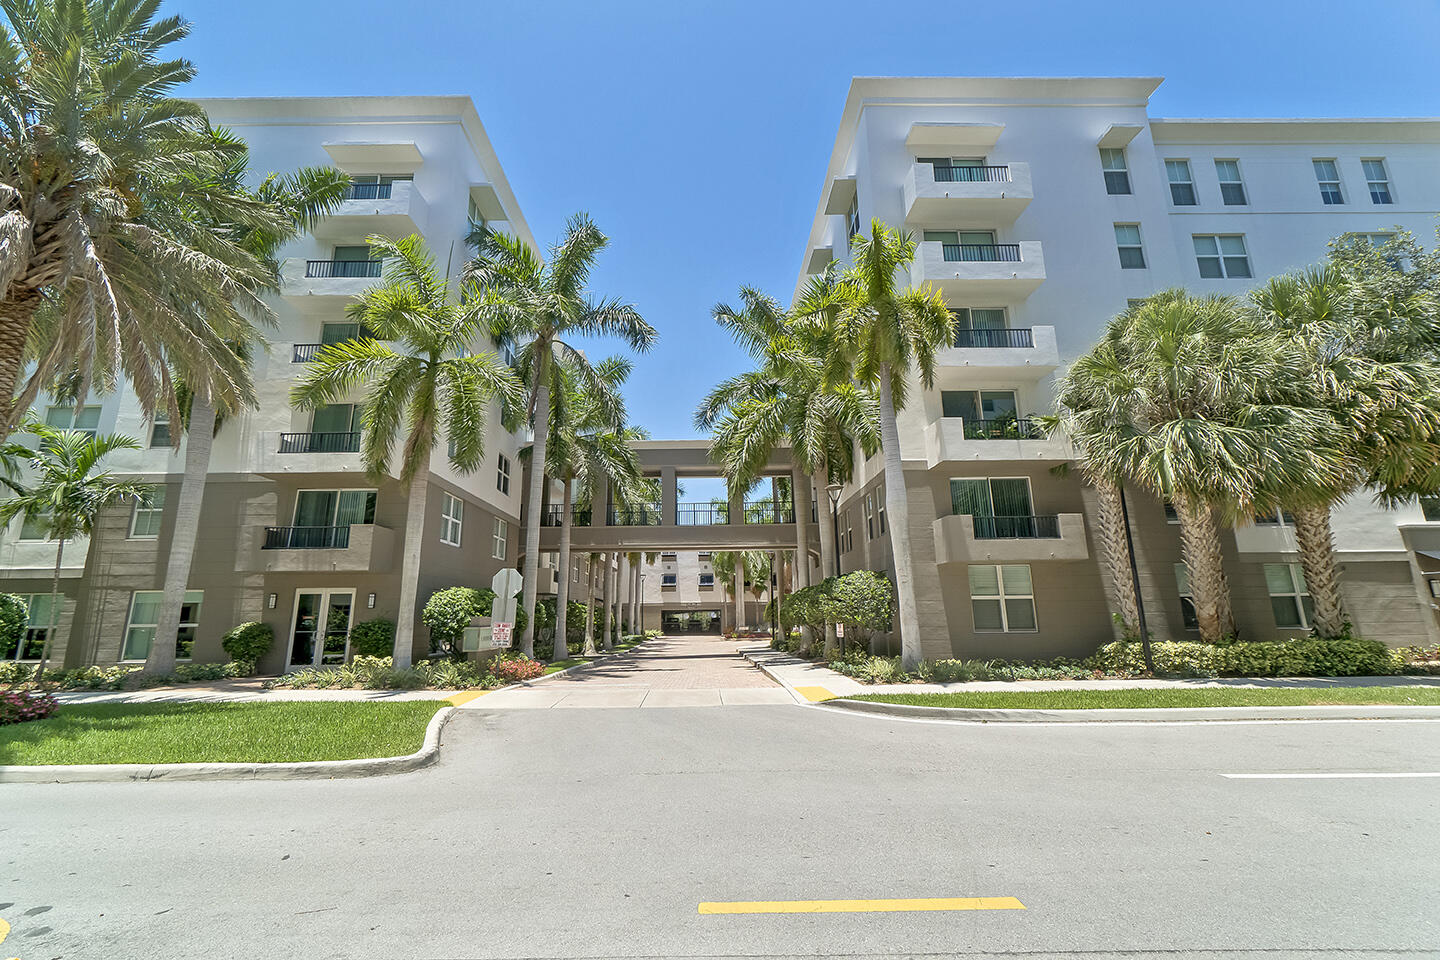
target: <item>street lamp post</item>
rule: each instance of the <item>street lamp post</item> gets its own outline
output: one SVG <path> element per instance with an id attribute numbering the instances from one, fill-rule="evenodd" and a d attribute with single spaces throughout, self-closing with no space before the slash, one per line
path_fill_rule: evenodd
<path id="1" fill-rule="evenodd" d="M 844 485 L 837 483 L 829 483 L 826 489 L 832 508 L 832 526 L 834 549 L 834 576 L 840 577 L 840 548 L 838 518 L 838 503 Z"/>

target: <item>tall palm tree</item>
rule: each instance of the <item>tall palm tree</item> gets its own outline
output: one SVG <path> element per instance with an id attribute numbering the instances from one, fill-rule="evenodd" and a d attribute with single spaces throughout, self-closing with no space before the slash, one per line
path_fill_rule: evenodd
<path id="1" fill-rule="evenodd" d="M 260 295 L 271 282 L 264 265 L 231 233 L 211 227 L 227 222 L 262 229 L 283 226 L 284 214 L 229 181 L 225 173 L 245 146 L 236 138 L 211 130 L 199 106 L 170 96 L 196 72 L 188 60 L 168 58 L 167 46 L 186 37 L 190 26 L 178 17 L 157 18 L 160 0 L 0 0 L 0 176 L 0 436 L 9 434 L 40 390 L 64 373 L 78 376 L 84 395 L 93 379 L 108 390 L 122 373 L 147 410 L 166 402 L 165 360 L 188 357 L 193 365 L 235 370 L 224 341 L 249 329 L 251 318 L 270 315 Z M 27 353 L 34 370 L 17 397 L 17 385 Z"/>
<path id="2" fill-rule="evenodd" d="M 21 516 L 43 525 L 47 539 L 56 541 L 56 556 L 52 579 L 50 619 L 34 680 L 39 681 L 46 667 L 57 624 L 60 575 L 66 543 L 77 536 L 91 534 L 99 512 L 128 500 L 139 499 L 152 489 L 152 485 L 112 474 L 102 469 L 102 461 L 116 450 L 139 449 L 135 440 L 119 435 L 91 435 L 84 431 L 56 430 L 35 421 L 25 427 L 38 439 L 29 461 L 29 477 L 21 482 L 7 477 L 0 480 L 15 496 L 0 502 L 0 528 Z"/>
<path id="3" fill-rule="evenodd" d="M 189 388 L 189 409 L 181 410 L 186 440 L 184 473 L 177 502 L 156 633 L 145 666 L 146 673 L 167 674 L 173 670 L 175 650 L 170 640 L 178 633 L 180 616 L 191 570 L 214 438 L 222 420 L 251 405 L 248 393 L 234 390 L 226 377 L 215 377 L 213 367 L 181 372 L 184 385 Z M 283 225 L 217 224 L 218 228 L 234 234 L 241 246 L 259 259 L 273 278 L 278 270 L 277 255 L 284 244 L 312 228 L 324 216 L 335 211 L 343 201 L 350 178 L 334 168 L 306 167 L 287 174 L 269 174 L 254 191 L 255 200 L 285 211 L 287 217 Z M 243 154 L 229 169 L 226 176 L 242 190 L 246 167 Z M 248 372 L 251 343 L 231 342 L 234 351 Z"/>
<path id="4" fill-rule="evenodd" d="M 905 405 L 912 373 L 926 390 L 934 384 L 936 352 L 952 344 L 954 319 L 937 290 L 898 287 L 897 279 L 915 258 L 916 242 L 909 232 L 893 230 L 877 219 L 871 222 L 869 234 L 859 233 L 852 242 L 852 264 L 826 294 L 802 309 L 805 316 L 820 318 L 834 335 L 826 376 L 831 383 L 855 382 L 876 392 L 878 402 L 886 501 L 897 591 L 903 668 L 914 669 L 922 658 L 919 620 L 911 552 L 907 491 L 901 461 L 895 413 Z"/>
<path id="5" fill-rule="evenodd" d="M 385 261 L 383 282 L 368 289 L 346 312 L 378 337 L 324 346 L 292 392 L 292 403 L 305 410 L 345 401 L 363 387 L 361 455 L 369 476 L 377 483 L 388 473 L 393 451 L 400 446 L 399 480 L 409 488 L 394 655 L 396 668 L 408 667 L 412 658 L 418 570 L 422 542 L 430 460 L 438 438 L 443 435 L 451 442 L 450 464 L 460 473 L 472 473 L 482 462 L 487 408 L 498 399 L 505 410 L 521 403 L 521 386 L 513 373 L 494 352 L 471 354 L 472 345 L 486 333 L 481 302 L 464 287 L 455 299 L 420 236 L 395 240 L 373 234 L 366 241 Z"/>
<path id="6" fill-rule="evenodd" d="M 646 352 L 656 340 L 656 332 L 631 305 L 616 299 L 594 299 L 586 289 L 596 257 L 609 240 L 584 213 L 569 219 L 565 238 L 550 249 L 548 264 L 523 241 L 512 235 L 480 230 L 472 238 L 476 256 L 465 265 L 463 278 L 483 288 L 486 313 L 495 341 L 516 347 L 517 364 L 530 389 L 528 409 L 535 439 L 532 449 L 525 540 L 523 603 L 528 623 L 521 636 L 522 653 L 533 653 L 533 613 L 537 595 L 540 509 L 547 459 L 551 398 L 557 388 L 557 360 L 566 359 L 580 378 L 598 384 L 598 374 L 581 351 L 568 341 L 575 336 L 616 336 L 638 352 Z"/>

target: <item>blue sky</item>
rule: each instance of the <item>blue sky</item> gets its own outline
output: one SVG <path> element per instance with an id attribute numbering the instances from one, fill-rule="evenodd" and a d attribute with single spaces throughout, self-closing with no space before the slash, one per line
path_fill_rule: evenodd
<path id="1" fill-rule="evenodd" d="M 638 360 L 628 393 L 633 419 L 660 438 L 692 436 L 691 411 L 712 383 L 745 367 L 745 359 L 712 324 L 709 308 L 747 282 L 786 299 L 792 291 L 850 78 L 855 75 L 1153 75 L 1167 78 L 1152 100 L 1152 116 L 1424 116 L 1440 114 L 1434 63 L 1440 44 L 1440 5 L 1433 0 L 1370 3 L 1306 2 L 991 2 L 916 0 L 901 3 L 671 0 L 632 2 L 425 0 L 411 3 L 313 0 L 180 0 L 165 5 L 195 24 L 183 49 L 200 71 L 189 91 L 195 96 L 461 94 L 472 96 L 534 233 L 543 244 L 555 240 L 571 212 L 587 210 L 613 240 L 594 277 L 594 291 L 632 300 L 662 335 L 657 349 Z"/>

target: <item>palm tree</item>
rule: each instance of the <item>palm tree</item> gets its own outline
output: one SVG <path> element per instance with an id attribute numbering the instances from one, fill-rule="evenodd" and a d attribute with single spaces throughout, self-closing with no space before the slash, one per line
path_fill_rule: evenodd
<path id="1" fill-rule="evenodd" d="M 224 341 L 249 329 L 252 318 L 270 316 L 260 295 L 272 282 L 264 264 L 231 233 L 213 229 L 214 224 L 244 224 L 256 229 L 283 228 L 284 214 L 227 179 L 226 172 L 245 147 L 240 140 L 211 130 L 200 107 L 170 95 L 196 72 L 186 59 L 166 59 L 166 47 L 188 35 L 188 23 L 177 17 L 157 18 L 158 0 L 0 0 L 0 161 L 0 435 L 8 435 L 41 390 L 65 373 L 77 377 L 85 394 L 93 380 L 109 390 L 122 372 L 147 410 L 166 402 L 166 359 L 191 358 L 188 366 L 235 370 Z M 23 390 L 16 389 L 27 355 L 34 368 Z"/>
<path id="2" fill-rule="evenodd" d="M 234 390 L 226 377 L 214 377 L 215 370 L 203 368 L 183 373 L 183 383 L 189 390 L 189 407 L 181 412 L 187 430 L 184 473 L 179 493 L 156 632 L 145 666 L 146 673 L 167 674 L 174 669 L 174 645 L 168 641 L 178 633 L 181 611 L 191 569 L 214 437 L 224 419 L 253 404 L 249 393 Z M 218 227 L 235 234 L 240 245 L 264 263 L 272 278 L 278 270 L 277 255 L 283 244 L 312 229 L 319 220 L 342 204 L 350 179 L 334 168 L 305 167 L 288 174 L 269 174 L 253 193 L 257 201 L 284 210 L 288 216 L 283 229 L 242 224 L 223 224 Z M 245 368 L 247 384 L 250 343 L 232 342 L 231 346 Z M 227 173 L 238 186 L 244 183 L 245 165 L 243 156 Z"/>
<path id="3" fill-rule="evenodd" d="M 919 620 L 911 553 L 907 491 L 901 461 L 895 413 L 905 405 L 912 368 L 925 390 L 933 386 L 936 352 L 952 344 L 954 319 L 937 290 L 898 287 L 897 278 L 914 259 L 916 244 L 909 232 L 892 230 L 877 219 L 872 221 L 869 234 L 857 234 L 852 243 L 853 266 L 844 272 L 834 287 L 814 302 L 798 308 L 803 316 L 822 319 L 826 328 L 834 331 L 833 347 L 827 360 L 827 380 L 833 383 L 855 382 L 876 392 L 878 401 L 886 501 L 897 591 L 903 667 L 908 670 L 917 667 L 922 657 Z"/>
<path id="4" fill-rule="evenodd" d="M 568 342 L 574 336 L 614 336 L 640 353 L 649 349 L 656 339 L 655 331 L 632 306 L 616 299 L 596 300 L 585 289 L 597 255 L 609 241 L 584 213 L 569 219 L 565 238 L 550 249 L 548 264 L 524 241 L 512 235 L 481 230 L 471 238 L 477 254 L 464 268 L 464 279 L 483 288 L 485 308 L 496 342 L 516 346 L 517 365 L 530 389 L 528 408 L 535 439 L 532 450 L 526 525 L 523 600 L 528 622 L 521 639 L 521 649 L 527 656 L 533 652 L 533 613 L 537 595 L 540 509 L 547 459 L 551 398 L 557 387 L 557 360 L 566 359 L 580 378 L 598 384 L 598 374 L 581 351 Z"/>
<path id="5" fill-rule="evenodd" d="M 586 617 L 584 632 L 584 639 L 583 656 L 593 656 L 597 653 L 594 634 L 595 608 L 595 596 L 596 578 L 600 569 L 600 560 L 602 555 L 598 553 L 589 553 L 587 560 L 586 574 L 587 590 Z"/>
<path id="6" fill-rule="evenodd" d="M 292 392 L 292 401 L 302 410 L 345 401 L 360 387 L 368 388 L 362 404 L 362 459 L 374 483 L 387 474 L 393 450 L 400 445 L 399 480 L 409 489 L 394 656 L 396 668 L 408 667 L 412 657 L 418 570 L 422 542 L 430 458 L 440 435 L 451 441 L 450 463 L 459 473 L 472 473 L 482 462 L 487 407 L 498 398 L 505 410 L 521 402 L 520 385 L 511 370 L 493 353 L 470 354 L 471 345 L 486 333 L 480 300 L 463 288 L 459 299 L 454 299 L 420 236 L 394 240 L 374 234 L 366 241 L 386 262 L 382 283 L 368 289 L 346 312 L 378 337 L 324 346 Z"/>
<path id="7" fill-rule="evenodd" d="M 0 526 L 7 525 L 20 516 L 43 525 L 47 539 L 56 541 L 56 557 L 52 580 L 50 620 L 34 680 L 39 682 L 46 667 L 56 628 L 59 602 L 59 580 L 66 543 L 77 536 L 90 535 L 100 512 L 127 500 L 139 499 L 152 489 L 152 485 L 114 475 L 101 469 L 102 461 L 115 450 L 139 449 L 135 440 L 119 435 L 91 435 L 84 431 L 56 430 L 35 421 L 25 427 L 38 441 L 29 460 L 31 480 L 19 481 L 8 478 L 1 480 L 16 496 L 0 502 Z"/>

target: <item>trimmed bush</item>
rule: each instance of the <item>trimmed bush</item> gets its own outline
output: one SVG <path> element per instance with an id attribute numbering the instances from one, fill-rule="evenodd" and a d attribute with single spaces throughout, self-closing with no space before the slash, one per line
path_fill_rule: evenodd
<path id="1" fill-rule="evenodd" d="M 1388 675 L 1401 672 L 1405 666 L 1403 656 L 1378 641 L 1367 640 L 1350 635 L 1328 640 L 1313 635 L 1294 639 L 1207 644 L 1193 641 L 1163 641 L 1150 644 L 1157 673 L 1187 676 L 1331 676 Z M 1103 670 L 1142 674 L 1144 667 L 1140 644 L 1117 641 L 1102 646 L 1092 658 L 1092 665 Z"/>
<path id="2" fill-rule="evenodd" d="M 357 656 L 372 657 L 385 657 L 393 654 L 396 625 L 394 621 L 383 618 L 377 618 L 358 623 L 351 629 L 350 636 L 351 649 Z"/>
<path id="3" fill-rule="evenodd" d="M 274 629 L 264 622 L 251 621 L 238 625 L 224 635 L 221 642 L 222 648 L 232 661 L 249 665 L 248 672 L 253 672 L 256 664 L 268 653 L 274 641 Z"/>
<path id="4" fill-rule="evenodd" d="M 14 655 L 22 643 L 28 621 L 28 608 L 26 600 L 17 595 L 0 593 L 0 659 Z"/>
<path id="5" fill-rule="evenodd" d="M 455 586 L 439 590 L 431 595 L 422 611 L 421 619 L 430 632 L 430 649 L 433 654 L 438 653 L 461 658 L 460 647 L 465 627 L 476 617 L 490 617 L 496 595 L 492 589 Z M 517 605 L 514 633 L 517 639 L 524 629 L 526 621 L 525 611 Z"/>
<path id="6" fill-rule="evenodd" d="M 54 697 L 48 694 L 14 690 L 0 692 L 0 726 L 43 719 L 53 714 L 58 705 Z"/>

